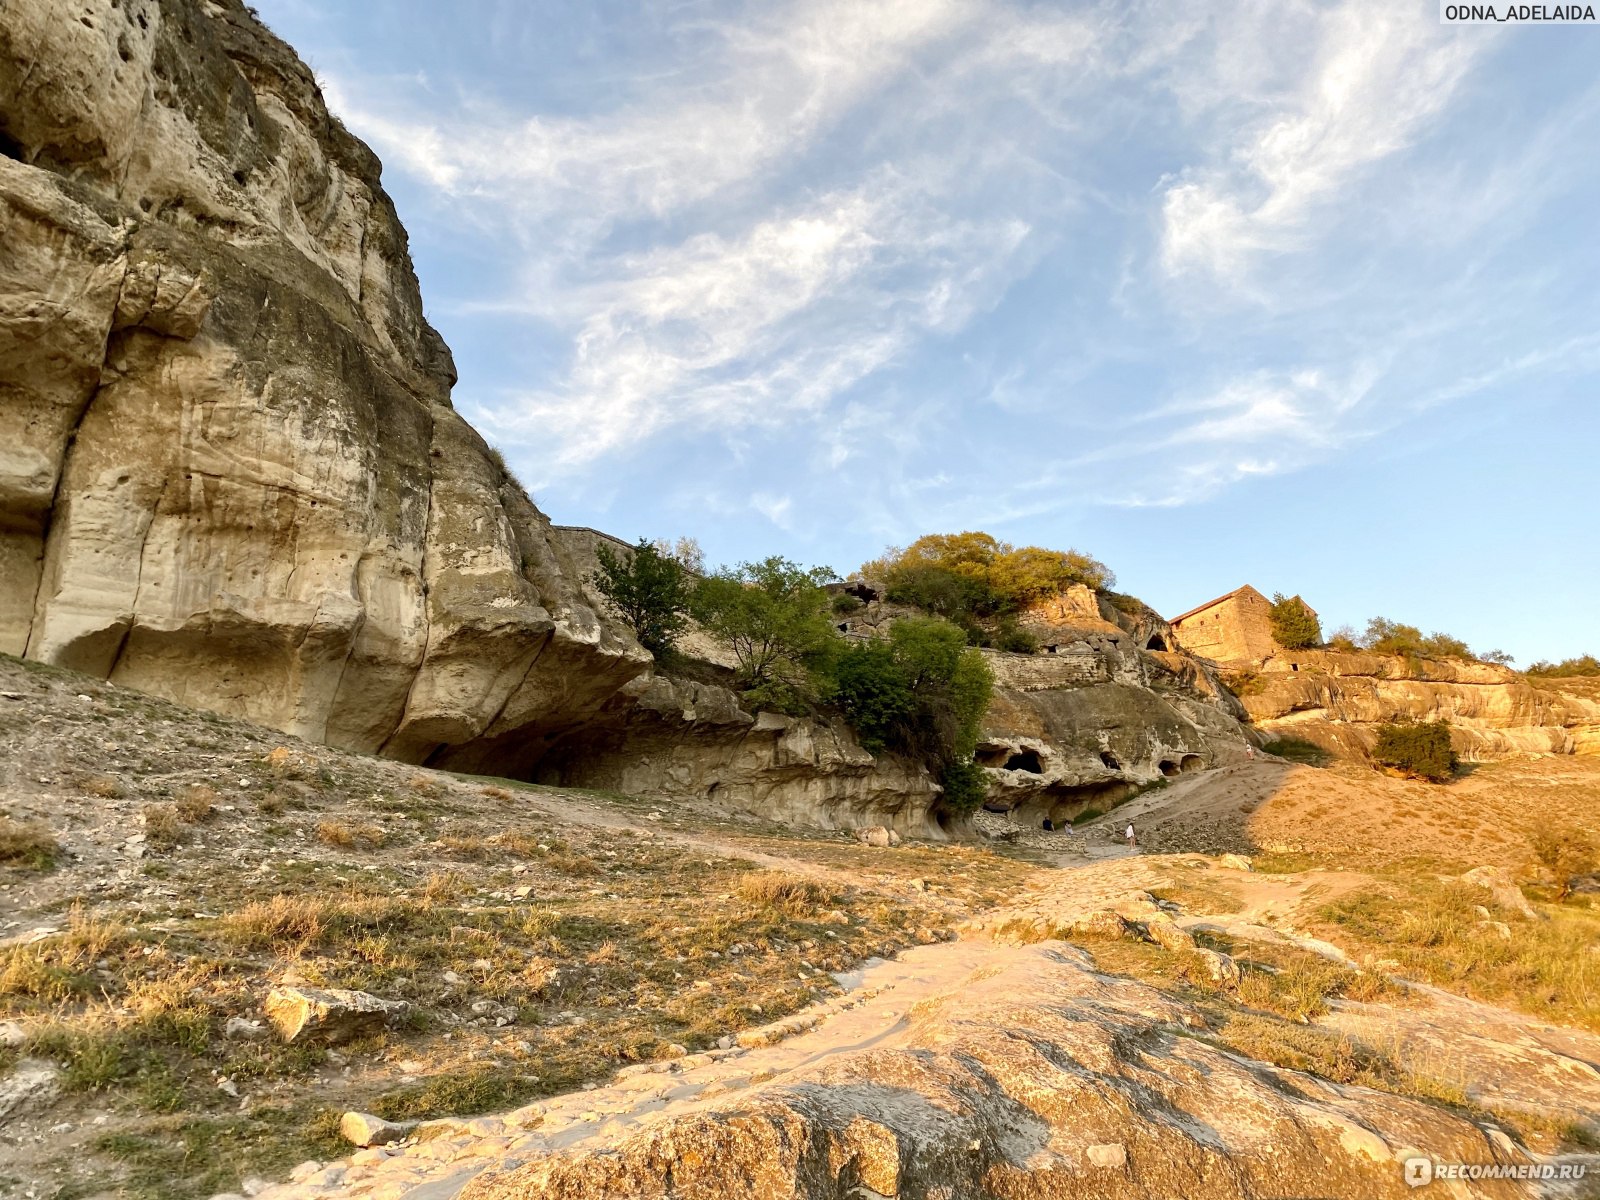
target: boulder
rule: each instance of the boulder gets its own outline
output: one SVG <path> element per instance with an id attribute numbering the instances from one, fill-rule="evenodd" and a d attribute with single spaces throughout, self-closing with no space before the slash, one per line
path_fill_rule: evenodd
<path id="1" fill-rule="evenodd" d="M 863 844 L 874 847 L 883 848 L 899 846 L 901 839 L 898 833 L 883 826 L 873 826 L 857 830 L 857 837 Z"/>
<path id="2" fill-rule="evenodd" d="M 416 1121 L 392 1122 L 374 1115 L 357 1111 L 346 1111 L 340 1120 L 340 1133 L 346 1140 L 359 1147 L 382 1146 L 405 1139 L 420 1123 Z"/>
<path id="3" fill-rule="evenodd" d="M 0 1127 L 18 1115 L 48 1107 L 59 1096 L 61 1089 L 60 1074 L 52 1065 L 40 1061 L 24 1059 L 18 1062 L 10 1073 L 0 1078 Z"/>
<path id="4" fill-rule="evenodd" d="M 1470 870 L 1459 877 L 1459 881 L 1488 891 L 1496 904 L 1508 912 L 1524 919 L 1538 919 L 1539 914 L 1527 901 L 1509 870 L 1502 866 L 1485 865 Z"/>
<path id="5" fill-rule="evenodd" d="M 1246 871 L 1253 871 L 1252 859 L 1248 856 L 1235 853 L 1228 853 L 1221 856 L 1218 864 L 1224 868 Z"/>
<path id="6" fill-rule="evenodd" d="M 386 1000 L 364 992 L 346 989 L 321 989 L 286 986 L 275 988 L 268 994 L 264 1007 L 266 1016 L 286 1042 L 314 1038 L 332 1045 L 377 1032 L 410 1008 L 405 1002 Z"/>
<path id="7" fill-rule="evenodd" d="M 1241 978 L 1241 970 L 1231 956 L 1221 952 L 1202 947 L 1196 947 L 1194 952 L 1202 962 L 1208 978 L 1213 984 L 1230 989 L 1238 988 Z"/>

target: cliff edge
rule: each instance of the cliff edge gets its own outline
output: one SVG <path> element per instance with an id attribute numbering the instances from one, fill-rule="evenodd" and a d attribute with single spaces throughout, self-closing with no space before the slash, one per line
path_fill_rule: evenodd
<path id="1" fill-rule="evenodd" d="M 577 720 L 644 668 L 648 658 L 589 605 L 538 511 L 480 438 L 449 406 L 456 371 L 442 338 L 426 323 L 403 229 L 379 181 L 379 161 L 329 113 L 312 72 L 237 0 L 91 0 L 68 15 L 45 0 L 11 0 L 0 23 L 0 428 L 0 650 L 106 677 L 195 707 L 223 711 L 333 745 L 420 762 L 480 738 Z"/>

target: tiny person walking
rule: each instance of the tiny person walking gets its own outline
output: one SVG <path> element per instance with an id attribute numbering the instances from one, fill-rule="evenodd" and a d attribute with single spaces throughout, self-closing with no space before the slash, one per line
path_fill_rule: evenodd
<path id="1" fill-rule="evenodd" d="M 1256 753 L 1255 745 L 1247 743 L 1245 750 L 1247 761 L 1253 761 Z"/>
<path id="2" fill-rule="evenodd" d="M 1126 827 L 1125 834 L 1126 843 L 1130 849 L 1136 848 L 1137 844 L 1133 823 L 1129 822 Z"/>

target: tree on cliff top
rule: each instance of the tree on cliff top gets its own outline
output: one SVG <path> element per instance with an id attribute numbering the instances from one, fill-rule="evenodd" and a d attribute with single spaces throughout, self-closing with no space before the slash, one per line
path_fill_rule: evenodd
<path id="1" fill-rule="evenodd" d="M 813 690 L 812 674 L 826 665 L 838 642 L 829 613 L 830 598 L 823 585 L 835 577 L 828 567 L 807 569 L 776 555 L 758 562 L 747 562 L 733 568 L 723 568 L 703 578 L 695 590 L 693 612 L 709 632 L 730 644 L 737 663 L 740 683 L 753 700 L 782 711 L 801 711 L 801 700 Z"/>
<path id="2" fill-rule="evenodd" d="M 681 560 L 663 551 L 644 537 L 629 552 L 619 554 L 603 543 L 596 552 L 599 569 L 590 580 L 634 631 L 641 645 L 658 657 L 670 650 L 687 625 L 693 590 L 693 575 Z"/>
<path id="3" fill-rule="evenodd" d="M 1114 575 L 1103 563 L 1077 550 L 1058 551 L 1036 546 L 1016 547 L 979 530 L 955 534 L 924 535 L 903 549 L 890 548 L 883 556 L 862 566 L 860 575 L 884 583 L 888 598 L 945 618 L 964 628 L 970 641 L 992 644 L 995 632 L 979 625 L 1012 614 L 1078 583 L 1103 592 L 1116 584 Z"/>
<path id="4" fill-rule="evenodd" d="M 1317 616 L 1298 594 L 1287 598 L 1281 593 L 1275 593 L 1268 617 L 1273 639 L 1286 649 L 1305 649 L 1322 644 L 1322 634 Z"/>

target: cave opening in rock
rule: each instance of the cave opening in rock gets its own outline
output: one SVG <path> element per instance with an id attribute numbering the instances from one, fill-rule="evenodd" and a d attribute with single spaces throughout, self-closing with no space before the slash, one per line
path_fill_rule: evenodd
<path id="1" fill-rule="evenodd" d="M 1147 642 L 1146 649 L 1153 651 L 1168 651 L 1168 645 L 1160 634 L 1153 634 Z"/>
<path id="2" fill-rule="evenodd" d="M 1171 760 L 1164 759 L 1159 762 L 1158 767 L 1162 775 L 1168 777 L 1173 777 L 1179 774 L 1179 764 Z"/>
<path id="3" fill-rule="evenodd" d="M 1108 750 L 1103 750 L 1099 753 L 1099 757 L 1103 765 L 1110 770 L 1120 770 L 1122 766 L 1119 759 L 1114 754 Z"/>
<path id="4" fill-rule="evenodd" d="M 1186 774 L 1205 769 L 1205 763 L 1202 757 L 1196 754 L 1185 754 L 1179 762 L 1179 772 Z"/>
<path id="5" fill-rule="evenodd" d="M 1004 761 L 1004 770 L 1019 770 L 1037 774 L 1043 774 L 1043 768 L 1039 753 L 1032 749 L 1023 749 L 1012 754 Z"/>

